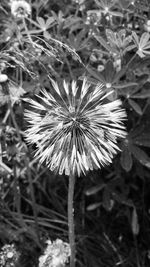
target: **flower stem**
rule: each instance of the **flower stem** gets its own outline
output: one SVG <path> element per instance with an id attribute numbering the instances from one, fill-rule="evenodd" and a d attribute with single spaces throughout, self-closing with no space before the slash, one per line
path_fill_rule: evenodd
<path id="1" fill-rule="evenodd" d="M 25 29 L 25 33 L 26 33 L 29 40 L 33 46 L 34 48 L 35 46 L 30 34 L 26 24 L 25 18 L 23 17 L 22 19 L 23 25 Z"/>
<path id="2" fill-rule="evenodd" d="M 29 181 L 30 193 L 31 193 L 32 205 L 34 220 L 35 224 L 36 238 L 37 243 L 41 249 L 40 239 L 39 232 L 38 218 L 38 215 L 35 196 L 34 190 L 33 183 L 31 175 L 31 171 L 29 165 L 29 160 L 26 156 L 25 160 L 25 164 L 27 169 L 27 173 Z"/>
<path id="3" fill-rule="evenodd" d="M 69 178 L 69 182 L 68 197 L 68 220 L 69 236 L 69 240 L 71 252 L 70 261 L 70 267 L 75 267 L 75 239 L 74 222 L 74 214 L 73 201 L 74 193 L 75 179 L 75 175 L 71 174 L 70 174 Z"/>

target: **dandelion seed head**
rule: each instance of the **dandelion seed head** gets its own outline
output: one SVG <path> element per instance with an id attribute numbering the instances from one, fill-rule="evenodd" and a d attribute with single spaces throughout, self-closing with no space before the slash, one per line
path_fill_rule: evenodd
<path id="1" fill-rule="evenodd" d="M 29 3 L 24 0 L 11 0 L 10 2 L 11 12 L 14 17 L 19 18 L 26 17 L 31 14 L 31 7 Z"/>
<path id="2" fill-rule="evenodd" d="M 102 84 L 100 84 L 94 88 L 84 79 L 81 87 L 77 87 L 77 83 L 73 81 L 70 85 L 64 81 L 63 86 L 59 87 L 57 83 L 51 80 L 53 91 L 48 92 L 45 90 L 42 91 L 42 96 L 39 97 L 39 102 L 33 100 L 29 100 L 31 106 L 34 110 L 26 110 L 25 117 L 29 123 L 29 126 L 26 132 L 26 138 L 28 142 L 32 144 L 36 143 L 37 147 L 35 155 L 41 163 L 46 162 L 51 171 L 56 171 L 60 174 L 70 175 L 72 173 L 79 176 L 83 174 L 85 175 L 87 171 L 100 168 L 112 162 L 113 157 L 119 150 L 117 143 L 117 138 L 126 138 L 126 131 L 123 123 L 126 118 L 126 112 L 121 107 L 122 102 L 118 99 L 111 102 L 108 101 L 108 96 L 111 92 L 107 93 Z"/>

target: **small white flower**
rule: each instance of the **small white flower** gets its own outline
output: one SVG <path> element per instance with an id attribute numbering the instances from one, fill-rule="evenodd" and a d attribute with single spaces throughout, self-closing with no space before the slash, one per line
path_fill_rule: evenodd
<path id="1" fill-rule="evenodd" d="M 39 259 L 39 267 L 46 267 L 44 266 L 51 267 L 57 267 L 61 266 L 64 267 L 65 265 L 65 263 L 67 263 L 71 253 L 69 244 L 59 239 L 55 239 L 57 240 L 53 242 L 52 243 L 49 239 L 46 243 L 48 244 L 46 250 L 44 251 L 44 255 L 42 255 Z"/>
<path id="2" fill-rule="evenodd" d="M 11 267 L 15 267 L 20 255 L 20 254 L 16 249 L 14 244 L 11 245 L 7 244 L 5 245 L 1 248 L 0 255 L 0 267 L 11 266 Z"/>
<path id="3" fill-rule="evenodd" d="M 31 7 L 29 3 L 24 0 L 11 0 L 10 4 L 11 8 L 11 12 L 13 16 L 17 18 L 26 17 L 31 14 Z"/>
<path id="4" fill-rule="evenodd" d="M 14 253 L 12 252 L 8 252 L 7 254 L 7 258 L 12 258 L 14 255 Z"/>
<path id="5" fill-rule="evenodd" d="M 97 70 L 100 72 L 102 72 L 104 69 L 104 65 L 100 64 L 97 66 Z"/>

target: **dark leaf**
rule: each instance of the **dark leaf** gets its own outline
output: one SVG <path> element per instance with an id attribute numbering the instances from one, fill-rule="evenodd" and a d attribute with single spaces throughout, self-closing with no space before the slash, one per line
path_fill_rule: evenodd
<path id="1" fill-rule="evenodd" d="M 148 155 L 141 149 L 138 147 L 134 145 L 131 145 L 130 149 L 135 158 L 143 165 L 149 168 L 150 168 L 150 159 Z"/>
<path id="2" fill-rule="evenodd" d="M 114 68 L 113 63 L 111 60 L 108 60 L 105 66 L 105 70 L 104 73 L 105 77 L 105 81 L 108 83 L 113 83 L 113 80 L 116 72 Z"/>
<path id="3" fill-rule="evenodd" d="M 130 99 L 128 99 L 128 101 L 130 105 L 134 110 L 134 111 L 140 115 L 144 114 L 143 113 L 143 112 L 140 106 L 134 101 Z"/>
<path id="4" fill-rule="evenodd" d="M 133 142 L 137 145 L 141 146 L 150 147 L 150 133 L 148 134 L 143 134 L 142 132 L 141 136 L 139 136 L 134 139 L 133 138 Z"/>
<path id="5" fill-rule="evenodd" d="M 141 99 L 149 98 L 150 96 L 150 90 L 144 92 L 142 92 L 138 94 L 132 96 L 132 98 L 136 98 Z"/>
<path id="6" fill-rule="evenodd" d="M 37 17 L 37 20 L 39 24 L 42 29 L 45 27 L 45 20 L 41 17 Z"/>
<path id="7" fill-rule="evenodd" d="M 101 190 L 105 187 L 105 186 L 104 182 L 103 184 L 95 186 L 85 191 L 85 194 L 88 196 L 95 194 Z"/>
<path id="8" fill-rule="evenodd" d="M 101 203 L 99 201 L 98 203 L 90 204 L 87 208 L 88 211 L 91 211 L 96 209 L 101 206 Z"/>
<path id="9" fill-rule="evenodd" d="M 113 50 L 101 36 L 95 36 L 96 40 L 106 49 L 108 50 L 108 52 L 112 51 L 113 53 Z"/>
<path id="10" fill-rule="evenodd" d="M 120 84 L 113 86 L 117 89 L 123 89 L 127 87 L 135 86 L 138 84 L 133 82 L 128 83 L 128 82 L 124 84 Z"/>
<path id="11" fill-rule="evenodd" d="M 133 162 L 132 160 L 132 156 L 130 151 L 129 150 L 127 146 L 125 146 L 123 152 L 122 150 L 120 161 L 121 161 L 121 165 L 124 170 L 128 172 L 131 170 Z"/>
<path id="12" fill-rule="evenodd" d="M 103 193 L 103 203 L 102 204 L 104 208 L 108 211 L 111 211 L 113 206 L 113 200 L 112 200 L 110 191 L 106 188 L 105 189 Z"/>
<path id="13" fill-rule="evenodd" d="M 132 214 L 132 218 L 131 223 L 132 231 L 134 235 L 138 235 L 139 233 L 139 226 L 137 213 L 135 208 L 134 207 Z"/>
<path id="14" fill-rule="evenodd" d="M 105 79 L 102 74 L 98 73 L 98 72 L 91 68 L 87 67 L 87 70 L 94 78 L 103 83 L 105 83 Z"/>

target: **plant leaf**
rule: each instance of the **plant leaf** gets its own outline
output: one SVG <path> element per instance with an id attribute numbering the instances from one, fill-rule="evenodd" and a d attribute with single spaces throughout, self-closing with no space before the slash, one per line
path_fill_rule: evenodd
<path id="1" fill-rule="evenodd" d="M 125 146 L 123 151 L 122 151 L 120 160 L 122 168 L 126 171 L 129 172 L 131 170 L 133 162 L 132 160 L 132 156 L 130 151 L 129 150 L 127 146 Z"/>
<path id="2" fill-rule="evenodd" d="M 137 113 L 140 115 L 144 114 L 143 113 L 143 112 L 140 106 L 134 101 L 130 99 L 128 99 L 128 101 L 130 105 L 135 111 Z"/>
<path id="3" fill-rule="evenodd" d="M 46 26 L 45 21 L 42 17 L 37 17 L 37 20 L 42 29 Z"/>
<path id="4" fill-rule="evenodd" d="M 119 89 L 123 89 L 127 87 L 134 86 L 138 85 L 136 84 L 138 83 L 130 82 L 128 83 L 122 84 L 114 85 L 114 88 Z"/>
<path id="5" fill-rule="evenodd" d="M 148 91 L 142 92 L 138 94 L 132 96 L 132 98 L 142 99 L 149 98 L 150 96 L 150 90 Z"/>
<path id="6" fill-rule="evenodd" d="M 96 209 L 101 206 L 101 202 L 97 202 L 99 203 L 90 204 L 86 209 L 86 210 L 91 211 Z"/>
<path id="7" fill-rule="evenodd" d="M 95 36 L 96 40 L 107 50 L 110 52 L 111 50 L 113 53 L 113 50 L 101 36 Z"/>
<path id="8" fill-rule="evenodd" d="M 49 17 L 46 21 L 46 28 L 48 28 L 55 20 L 55 18 L 53 17 Z"/>
<path id="9" fill-rule="evenodd" d="M 141 149 L 138 147 L 134 145 L 131 145 L 130 149 L 135 158 L 143 165 L 149 168 L 150 168 L 150 159 L 148 155 Z"/>
<path id="10" fill-rule="evenodd" d="M 98 73 L 94 70 L 91 68 L 87 67 L 87 70 L 94 78 L 103 83 L 105 83 L 105 79 L 102 74 Z"/>
<path id="11" fill-rule="evenodd" d="M 148 41 L 150 36 L 148 32 L 144 32 L 141 37 L 140 40 L 139 45 L 141 48 L 146 46 L 144 45 L 146 45 Z"/>
<path id="12" fill-rule="evenodd" d="M 150 133 L 148 134 L 142 134 L 142 135 L 137 137 L 134 139 L 133 140 L 134 143 L 140 146 L 150 147 Z"/>
<path id="13" fill-rule="evenodd" d="M 132 214 L 132 218 L 131 223 L 132 231 L 134 235 L 138 235 L 139 233 L 139 229 L 140 229 L 138 221 L 138 216 L 135 208 L 134 207 Z"/>
<path id="14" fill-rule="evenodd" d="M 105 186 L 104 182 L 103 184 L 91 187 L 91 188 L 85 191 L 85 194 L 88 196 L 95 194 L 101 190 L 105 187 Z"/>
<path id="15" fill-rule="evenodd" d="M 113 203 L 114 203 L 111 197 L 111 193 L 110 192 L 106 187 L 103 193 L 103 200 L 102 204 L 104 208 L 108 211 L 111 211 L 113 207 Z"/>

